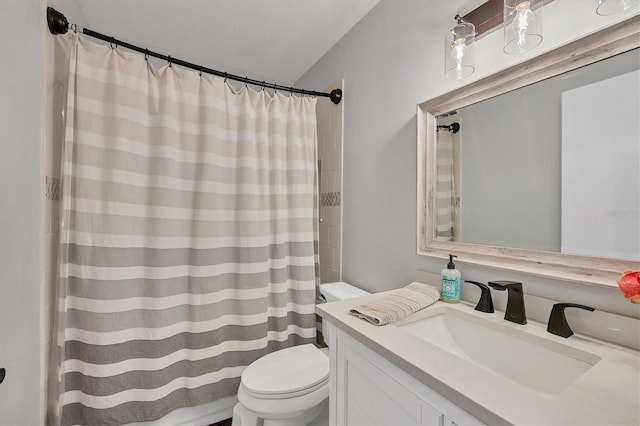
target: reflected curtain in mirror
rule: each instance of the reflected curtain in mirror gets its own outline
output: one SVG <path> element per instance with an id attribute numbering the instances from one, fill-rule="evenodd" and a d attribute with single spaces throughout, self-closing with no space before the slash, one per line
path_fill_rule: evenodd
<path id="1" fill-rule="evenodd" d="M 453 135 L 452 131 L 442 127 L 438 132 L 436 147 L 436 172 L 437 176 L 436 199 L 436 209 L 437 213 L 436 228 L 436 238 L 443 241 L 454 241 L 455 205 L 455 189 L 454 158 L 454 150 Z"/>

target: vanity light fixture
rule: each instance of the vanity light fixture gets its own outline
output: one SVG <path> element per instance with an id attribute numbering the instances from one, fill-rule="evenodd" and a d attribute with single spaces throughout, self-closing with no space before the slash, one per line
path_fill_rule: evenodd
<path id="1" fill-rule="evenodd" d="M 601 16 L 607 16 L 615 14 L 621 12 L 625 11 L 636 5 L 640 4 L 640 0 L 597 0 L 597 4 L 596 13 Z"/>
<path id="2" fill-rule="evenodd" d="M 470 76 L 475 70 L 474 54 L 475 46 L 475 38 L 476 34 L 474 25 L 460 17 L 460 15 L 456 15 L 457 25 L 448 32 L 445 41 L 445 76 L 454 79 L 460 79 Z"/>
<path id="3" fill-rule="evenodd" d="M 503 24 L 504 32 L 504 52 L 508 54 L 518 54 L 530 51 L 539 45 L 542 41 L 542 12 L 543 0 L 504 0 Z"/>

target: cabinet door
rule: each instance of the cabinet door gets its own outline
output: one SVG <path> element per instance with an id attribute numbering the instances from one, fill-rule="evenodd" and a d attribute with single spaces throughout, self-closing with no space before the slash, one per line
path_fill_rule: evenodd
<path id="1" fill-rule="evenodd" d="M 334 328 L 331 350 L 331 360 L 330 425 L 377 425 L 468 426 L 480 426 L 481 422 L 424 384 L 419 382 L 390 362 L 341 331 Z"/>
<path id="2" fill-rule="evenodd" d="M 440 412 L 426 402 L 422 402 L 422 415 L 421 413 L 422 421 L 421 425 L 428 426 L 442 426 L 446 424 L 445 416 Z"/>
<path id="3" fill-rule="evenodd" d="M 346 347 L 344 353 L 344 388 L 346 400 L 344 418 L 346 425 L 387 425 L 391 426 L 400 425 L 422 425 L 423 402 L 411 392 L 350 348 Z"/>

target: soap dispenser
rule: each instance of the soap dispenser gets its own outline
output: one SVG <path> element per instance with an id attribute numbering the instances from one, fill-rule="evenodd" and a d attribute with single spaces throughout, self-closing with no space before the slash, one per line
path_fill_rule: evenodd
<path id="1" fill-rule="evenodd" d="M 453 260 L 453 258 L 458 256 L 449 254 L 449 261 L 447 268 L 443 269 L 441 276 L 441 300 L 448 303 L 457 303 L 460 301 L 461 273 L 455 267 Z"/>

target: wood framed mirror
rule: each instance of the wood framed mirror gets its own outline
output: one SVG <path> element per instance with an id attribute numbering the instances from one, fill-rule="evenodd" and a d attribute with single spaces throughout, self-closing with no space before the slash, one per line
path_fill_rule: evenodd
<path id="1" fill-rule="evenodd" d="M 636 15 L 626 20 L 460 88 L 418 105 L 417 112 L 417 254 L 446 259 L 449 253 L 456 254 L 459 262 L 479 265 L 594 285 L 615 287 L 623 270 L 640 270 L 640 254 L 620 255 L 613 251 L 609 254 L 580 249 L 572 250 L 567 242 L 570 225 L 578 217 L 562 219 L 558 216 L 571 210 L 560 198 L 569 180 L 570 161 L 563 165 L 560 159 L 569 145 L 559 134 L 555 154 L 548 160 L 555 163 L 555 171 L 549 173 L 557 185 L 552 191 L 556 200 L 550 228 L 534 233 L 557 235 L 554 247 L 533 243 L 527 246 L 528 237 L 515 237 L 515 242 L 475 237 L 459 238 L 453 230 L 449 237 L 438 232 L 438 218 L 436 201 L 439 191 L 437 181 L 438 126 L 444 128 L 454 121 L 448 118 L 466 107 L 474 107 L 485 101 L 508 95 L 540 82 L 546 82 L 555 77 L 563 79 L 572 72 L 579 75 L 588 65 L 601 63 L 606 59 L 619 57 L 626 52 L 632 55 L 631 62 L 636 62 L 640 51 L 640 16 Z M 637 244 L 640 253 L 640 234 L 634 226 L 640 227 L 640 217 L 637 204 L 630 208 L 604 207 L 598 211 L 601 217 L 605 214 L 623 216 L 632 227 L 624 229 L 622 239 L 629 240 L 631 245 Z M 482 228 L 492 229 L 482 222 L 482 214 L 468 210 L 468 215 L 462 215 L 464 223 L 479 222 Z M 626 163 L 625 167 L 640 169 L 640 154 L 620 159 Z M 497 203 L 487 195 L 480 195 L 486 198 L 485 206 L 489 209 L 504 210 L 504 204 Z M 512 229 L 522 229 L 535 226 L 535 220 L 527 220 Z M 461 207 L 463 211 L 469 198 L 464 195 L 465 179 L 463 175 Z M 466 128 L 463 120 L 459 125 L 462 134 L 474 134 L 473 128 Z M 459 194 L 452 193 L 452 211 L 458 208 Z M 640 129 L 638 116 L 626 125 Z M 466 228 L 457 224 L 460 218 L 451 219 L 450 227 L 460 226 L 460 232 Z M 574 234 L 590 239 L 589 232 L 573 230 Z M 543 122 L 529 124 L 528 128 L 547 125 Z M 495 121 L 486 124 L 495 128 L 503 125 Z M 557 119 L 558 125 L 569 122 L 568 118 Z M 590 196 L 572 197 L 587 200 Z M 593 230 L 600 230 L 599 225 L 593 225 Z M 519 140 L 512 140 L 513 144 L 523 143 Z M 467 177 L 466 183 L 477 179 Z M 640 146 L 640 138 L 633 143 Z M 638 92 L 633 95 L 638 103 Z M 558 127 L 557 133 L 566 132 Z M 567 96 L 567 106 L 572 98 Z M 511 179 L 507 174 L 502 180 Z M 631 182 L 640 187 L 640 182 Z"/>

